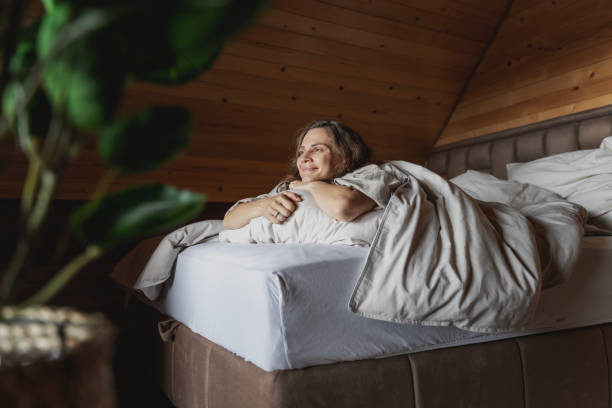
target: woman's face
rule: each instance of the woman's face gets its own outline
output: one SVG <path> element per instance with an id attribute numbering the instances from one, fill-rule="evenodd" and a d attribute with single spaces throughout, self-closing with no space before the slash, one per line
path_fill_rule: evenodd
<path id="1" fill-rule="evenodd" d="M 332 179 L 338 166 L 343 162 L 338 152 L 334 142 L 325 128 L 313 128 L 306 133 L 298 150 L 297 166 L 302 182 L 328 180 Z"/>

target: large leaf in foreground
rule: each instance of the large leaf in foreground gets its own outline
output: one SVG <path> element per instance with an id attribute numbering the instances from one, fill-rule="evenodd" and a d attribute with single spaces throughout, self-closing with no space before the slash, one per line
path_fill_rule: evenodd
<path id="1" fill-rule="evenodd" d="M 100 50 L 105 47 L 100 43 L 89 38 L 85 38 L 78 41 L 44 68 L 44 84 L 53 106 L 60 110 L 65 109 L 71 122 L 78 127 L 84 129 L 95 129 L 107 122 L 114 113 L 122 95 L 124 84 L 124 74 L 119 66 L 108 62 L 112 57 L 113 53 L 106 53 Z"/>
<path id="2" fill-rule="evenodd" d="M 166 106 L 161 106 L 148 109 L 115 122 L 103 131 L 99 140 L 99 153 L 105 161 L 127 173 L 136 173 L 150 170 L 171 159 L 185 147 L 190 137 L 192 125 L 191 113 L 186 108 Z"/>
<path id="3" fill-rule="evenodd" d="M 186 190 L 179 190 L 173 187 L 159 184 L 150 184 L 124 190 L 103 198 L 99 201 L 93 201 L 78 209 L 72 216 L 72 225 L 78 237 L 85 245 L 94 245 L 106 248 L 116 244 L 166 232 L 185 224 L 202 211 L 206 196 Z"/>
<path id="4" fill-rule="evenodd" d="M 103 30 L 96 30 L 92 33 L 79 37 L 60 50 L 56 56 L 44 66 L 43 83 L 50 101 L 54 108 L 59 111 L 65 111 L 71 122 L 79 128 L 95 130 L 106 123 L 114 113 L 123 93 L 126 72 L 118 59 L 116 40 Z M 74 30 L 74 19 L 77 15 L 69 5 L 64 4 L 56 7 L 43 18 L 37 40 L 38 58 L 48 58 L 62 36 L 68 29 Z M 89 15 L 99 19 L 104 15 L 101 11 L 91 11 Z"/>
<path id="5" fill-rule="evenodd" d="M 153 4 L 144 11 L 145 16 L 139 14 L 137 18 L 126 18 L 121 28 L 124 40 L 124 57 L 136 79 L 163 84 L 181 84 L 193 80 L 209 69 L 217 57 L 225 41 L 252 21 L 254 17 L 267 4 L 267 0 L 183 0 L 170 3 Z"/>
<path id="6" fill-rule="evenodd" d="M 196 79 L 203 73 L 210 69 L 220 54 L 222 48 L 221 44 L 211 43 L 209 44 L 204 44 L 195 51 L 188 52 L 184 52 L 174 57 L 173 63 L 158 68 L 154 70 L 143 70 L 137 74 L 136 79 L 142 81 L 165 85 L 173 85 L 184 84 L 192 81 Z"/>
<path id="7" fill-rule="evenodd" d="M 28 73 L 36 61 L 36 45 L 37 35 L 40 25 L 40 19 L 33 22 L 19 34 L 19 41 L 16 47 L 15 51 L 10 60 L 8 68 L 9 72 L 14 78 L 23 79 Z"/>

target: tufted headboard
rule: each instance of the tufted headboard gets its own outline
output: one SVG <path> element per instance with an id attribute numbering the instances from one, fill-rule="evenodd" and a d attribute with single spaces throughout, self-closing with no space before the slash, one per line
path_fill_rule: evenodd
<path id="1" fill-rule="evenodd" d="M 427 163 L 428 168 L 446 178 L 452 178 L 470 169 L 492 174 L 499 178 L 506 178 L 506 164 L 513 162 L 526 162 L 542 157 L 570 151 L 597 148 L 605 137 L 612 135 L 612 104 L 608 106 L 537 123 L 443 146 L 434 150 L 430 156 Z"/>

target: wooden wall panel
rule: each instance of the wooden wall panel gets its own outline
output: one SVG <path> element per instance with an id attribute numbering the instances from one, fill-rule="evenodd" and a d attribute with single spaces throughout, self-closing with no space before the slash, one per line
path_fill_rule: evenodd
<path id="1" fill-rule="evenodd" d="M 437 143 L 438 146 L 593 108 L 612 104 L 612 4 L 611 0 L 550 0 L 546 1 L 516 0 L 507 18 L 502 24 L 497 35 L 479 66 L 475 75 Z"/>
<path id="2" fill-rule="evenodd" d="M 228 43 L 213 68 L 191 84 L 179 87 L 164 87 L 138 83 L 131 84 L 120 112 L 126 113 L 154 103 L 177 104 L 189 107 L 195 115 L 195 134 L 183 156 L 155 172 L 136 177 L 118 179 L 112 188 L 120 188 L 141 181 L 159 181 L 206 192 L 212 201 L 227 202 L 268 191 L 286 172 L 296 131 L 310 121 L 323 118 L 341 120 L 363 135 L 379 160 L 400 159 L 423 163 L 438 137 L 471 73 L 477 64 L 510 0 L 274 0 L 253 26 Z M 95 142 L 90 140 L 65 176 L 59 199 L 86 199 L 105 169 L 95 153 Z M 25 168 L 24 160 L 9 147 L 0 156 L 11 169 L 0 182 L 0 197 L 18 197 Z"/>

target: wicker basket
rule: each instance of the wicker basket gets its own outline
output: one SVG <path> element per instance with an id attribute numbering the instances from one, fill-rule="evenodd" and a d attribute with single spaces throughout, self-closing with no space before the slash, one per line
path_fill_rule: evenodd
<path id="1" fill-rule="evenodd" d="M 0 399 L 2 406 L 11 407 L 113 407 L 117 406 L 112 366 L 115 335 L 115 329 L 105 317 L 99 314 L 86 314 L 67 308 L 36 307 L 20 310 L 10 307 L 4 307 L 0 313 Z"/>

